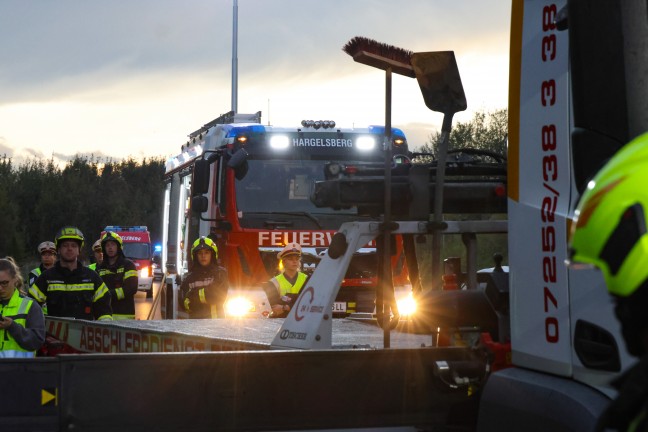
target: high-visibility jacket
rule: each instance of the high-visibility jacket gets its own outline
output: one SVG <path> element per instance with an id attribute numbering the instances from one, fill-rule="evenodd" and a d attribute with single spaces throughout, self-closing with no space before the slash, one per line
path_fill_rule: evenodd
<path id="1" fill-rule="evenodd" d="M 110 265 L 108 259 L 104 259 L 101 264 L 97 266 L 96 270 L 110 291 L 111 297 L 111 304 L 114 320 L 131 319 L 135 319 L 135 305 L 134 298 L 138 289 L 138 274 L 134 263 L 120 254 L 114 264 Z"/>
<path id="2" fill-rule="evenodd" d="M 308 277 L 304 272 L 298 272 L 296 280 L 294 284 L 288 281 L 283 272 L 270 280 L 270 281 L 278 290 L 280 296 L 284 296 L 288 294 L 298 294 L 306 281 Z"/>
<path id="3" fill-rule="evenodd" d="M 76 269 L 72 270 L 61 266 L 58 260 L 53 267 L 43 272 L 29 289 L 29 294 L 41 304 L 46 315 L 89 320 L 112 320 L 112 311 L 110 303 L 110 293 L 106 285 L 98 274 L 78 261 Z"/>
<path id="4" fill-rule="evenodd" d="M 28 277 L 28 281 L 29 287 L 31 287 L 35 281 L 45 269 L 44 268 L 42 264 L 40 264 L 38 268 L 32 269 L 29 273 Z"/>
<path id="5" fill-rule="evenodd" d="M 45 328 L 43 316 L 39 306 L 33 299 L 20 295 L 19 291 L 16 289 L 6 305 L 0 304 L 0 315 L 3 317 L 10 317 L 13 321 L 12 325 L 6 329 L 0 329 L 0 358 L 30 358 L 35 357 L 36 350 L 41 346 L 45 338 Z M 37 327 L 34 331 L 27 325 L 30 324 Z M 28 318 L 30 315 L 34 318 L 28 324 Z"/>
<path id="6" fill-rule="evenodd" d="M 286 277 L 284 273 L 279 274 L 263 284 L 263 288 L 268 298 L 268 300 L 271 306 L 277 305 L 288 306 L 292 308 L 297 298 L 300 291 L 308 279 L 308 275 L 302 272 L 298 272 L 293 284 Z M 288 310 L 281 314 L 272 313 L 271 317 L 284 317 L 288 314 Z"/>

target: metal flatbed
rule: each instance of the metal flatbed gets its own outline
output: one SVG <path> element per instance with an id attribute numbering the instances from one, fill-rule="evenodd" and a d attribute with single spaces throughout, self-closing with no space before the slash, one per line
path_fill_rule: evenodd
<path id="1" fill-rule="evenodd" d="M 284 319 L 251 318 L 247 319 L 183 320 L 130 320 L 107 322 L 88 321 L 53 317 L 46 317 L 47 334 L 81 352 L 111 353 L 213 351 L 254 350 L 265 350 L 276 349 L 270 344 L 281 330 Z M 362 322 L 351 319 L 333 319 L 332 324 L 332 349 L 383 349 L 384 331 L 372 322 Z M 390 333 L 390 348 L 418 348 L 432 345 L 431 335 L 420 335 L 394 330 Z"/>

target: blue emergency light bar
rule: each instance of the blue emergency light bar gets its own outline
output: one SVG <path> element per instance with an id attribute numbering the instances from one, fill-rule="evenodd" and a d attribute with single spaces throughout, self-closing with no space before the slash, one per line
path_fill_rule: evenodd
<path id="1" fill-rule="evenodd" d="M 147 226 L 106 226 L 103 231 L 110 231 L 131 232 L 143 232 L 148 231 Z"/>

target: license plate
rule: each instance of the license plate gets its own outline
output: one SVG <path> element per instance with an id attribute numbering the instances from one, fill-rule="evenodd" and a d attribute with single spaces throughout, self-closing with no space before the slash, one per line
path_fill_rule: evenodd
<path id="1" fill-rule="evenodd" d="M 332 309 L 333 312 L 335 313 L 339 313 L 346 312 L 347 308 L 346 302 L 334 302 Z"/>

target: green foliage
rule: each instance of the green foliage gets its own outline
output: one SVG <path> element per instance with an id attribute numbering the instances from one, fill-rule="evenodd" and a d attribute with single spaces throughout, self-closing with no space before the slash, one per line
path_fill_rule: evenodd
<path id="1" fill-rule="evenodd" d="M 93 157 L 77 156 L 61 168 L 56 166 L 53 161 L 31 160 L 18 167 L 13 166 L 10 158 L 0 157 L 0 199 L 4 207 L 0 214 L 0 224 L 3 228 L 3 234 L 0 238 L 0 256 L 13 256 L 19 261 L 36 259 L 36 245 L 45 240 L 52 240 L 55 233 L 62 225 L 74 225 L 79 227 L 86 237 L 86 247 L 87 252 L 106 225 L 147 225 L 155 242 L 161 238 L 164 162 L 163 158 L 153 158 L 137 161 L 130 159 L 122 161 L 102 160 Z"/>
<path id="2" fill-rule="evenodd" d="M 478 111 L 470 121 L 465 123 L 459 122 L 454 124 L 448 139 L 448 150 L 467 148 L 483 150 L 507 157 L 508 116 L 507 109 L 500 109 L 492 112 Z M 503 255 L 503 266 L 508 264 L 508 253 L 507 234 L 478 234 L 477 239 L 477 268 L 486 268 L 494 266 L 493 254 L 498 253 Z M 424 289 L 435 286 L 439 283 L 431 273 L 431 236 L 425 242 L 417 244 L 417 259 L 419 263 L 422 285 Z M 451 257 L 461 257 L 462 271 L 466 272 L 466 250 L 460 235 L 448 235 L 443 237 L 441 256 L 445 259 Z M 430 134 L 428 142 L 417 150 L 422 153 L 429 153 L 436 157 L 442 136 L 441 131 Z M 493 215 L 483 214 L 470 217 L 463 215 L 458 215 L 458 219 L 480 219 L 484 220 L 493 219 Z M 422 157 L 419 161 L 426 162 L 431 158 Z"/>
<path id="3" fill-rule="evenodd" d="M 469 148 L 485 150 L 505 156 L 507 155 L 508 117 L 507 109 L 501 109 L 491 112 L 480 111 L 475 113 L 473 119 L 467 123 L 458 122 L 454 124 L 449 136 L 448 145 L 448 149 L 451 150 L 462 148 Z M 438 148 L 441 138 L 441 132 L 437 131 L 429 135 L 428 141 L 419 150 L 419 152 L 437 154 Z"/>

